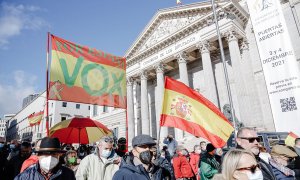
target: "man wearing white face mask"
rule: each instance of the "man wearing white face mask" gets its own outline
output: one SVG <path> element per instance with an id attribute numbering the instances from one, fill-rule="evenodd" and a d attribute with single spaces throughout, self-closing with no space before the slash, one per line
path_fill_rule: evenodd
<path id="1" fill-rule="evenodd" d="M 60 141 L 56 138 L 44 137 L 41 141 L 40 147 L 36 152 L 38 156 L 38 162 L 33 166 L 27 169 L 17 176 L 16 175 L 15 180 L 50 180 L 48 179 L 63 180 L 67 179 L 70 180 L 75 180 L 75 178 L 74 174 L 72 170 L 59 164 L 59 157 L 65 152 L 61 150 Z"/>
<path id="2" fill-rule="evenodd" d="M 94 153 L 87 156 L 83 159 L 81 161 L 76 173 L 76 179 L 79 180 L 105 180 L 112 179 L 112 178 L 115 173 L 119 168 L 120 157 L 118 156 L 117 155 L 113 149 L 113 138 L 108 136 L 105 136 L 100 139 L 99 144 L 98 144 Z"/>

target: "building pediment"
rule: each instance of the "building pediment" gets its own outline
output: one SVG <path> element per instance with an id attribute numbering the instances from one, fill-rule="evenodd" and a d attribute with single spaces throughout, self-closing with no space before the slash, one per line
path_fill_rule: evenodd
<path id="1" fill-rule="evenodd" d="M 179 6 L 159 10 L 150 21 L 136 40 L 132 45 L 127 51 L 125 55 L 128 64 L 132 60 L 136 61 L 136 60 L 147 56 L 153 53 L 164 46 L 174 43 L 174 39 L 179 38 L 183 38 L 179 36 L 184 36 L 190 32 L 187 31 L 197 31 L 213 22 L 212 10 L 210 0 L 205 2 L 201 2 Z M 248 20 L 248 13 L 239 5 L 238 1 L 221 1 L 217 3 L 217 11 L 221 9 L 227 12 L 233 13 L 240 18 L 242 23 Z"/>
<path id="2" fill-rule="evenodd" d="M 209 2 L 202 2 L 200 3 L 195 3 L 182 6 L 177 6 L 172 8 L 160 9 L 154 16 L 150 21 L 131 48 L 126 52 L 126 57 L 131 56 L 131 57 L 144 51 L 158 43 L 164 39 L 174 34 L 179 31 L 183 28 L 188 26 L 192 23 L 198 20 L 206 14 L 209 13 L 210 7 L 211 6 Z"/>
<path id="3" fill-rule="evenodd" d="M 204 16 L 204 12 L 203 12 L 198 11 L 191 14 L 185 13 L 183 13 L 183 16 L 177 15 L 177 17 L 175 16 L 168 16 L 162 19 L 158 20 L 159 21 L 160 21 L 158 25 L 155 27 L 151 33 L 137 51 L 136 53 L 138 53 L 148 49 L 148 48 L 153 46 L 165 38 L 174 34 L 178 31 L 188 26 L 192 23 Z"/>

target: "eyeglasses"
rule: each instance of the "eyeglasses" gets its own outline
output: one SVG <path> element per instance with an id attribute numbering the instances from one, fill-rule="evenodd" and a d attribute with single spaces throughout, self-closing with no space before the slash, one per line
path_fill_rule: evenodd
<path id="1" fill-rule="evenodd" d="M 245 167 L 236 169 L 236 170 L 240 171 L 247 170 L 252 172 L 250 173 L 255 173 L 255 172 L 258 167 L 260 170 L 260 165 L 258 164 L 254 165 L 253 165 L 249 167 Z"/>
<path id="2" fill-rule="evenodd" d="M 256 140 L 258 142 L 260 142 L 260 138 L 258 137 L 239 137 L 237 138 L 248 140 L 250 144 L 251 143 L 252 143 Z"/>

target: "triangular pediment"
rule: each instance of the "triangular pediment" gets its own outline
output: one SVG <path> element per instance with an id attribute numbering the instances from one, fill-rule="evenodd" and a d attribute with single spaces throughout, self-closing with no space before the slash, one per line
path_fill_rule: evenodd
<path id="1" fill-rule="evenodd" d="M 176 33 L 179 30 L 190 25 L 192 23 L 201 18 L 204 15 L 199 13 L 200 14 L 193 14 L 193 16 L 181 17 L 167 19 L 162 21 L 155 29 L 152 33 L 147 39 L 142 46 L 141 45 L 137 52 L 137 53 L 141 52 L 156 44 L 165 38 L 171 35 Z"/>
<path id="2" fill-rule="evenodd" d="M 127 52 L 125 56 L 133 56 L 142 52 L 160 42 L 167 37 L 171 36 L 180 30 L 186 27 L 200 19 L 207 14 L 211 12 L 211 6 L 210 2 L 198 2 L 200 3 L 195 3 L 181 6 L 177 6 L 172 8 L 168 8 L 159 10 L 148 24 L 135 42 Z"/>
<path id="3" fill-rule="evenodd" d="M 173 38 L 179 35 L 186 34 L 187 30 L 190 32 L 198 25 L 202 27 L 208 24 L 213 21 L 213 15 L 212 10 L 211 1 L 206 1 L 204 2 L 200 2 L 158 10 L 158 11 L 153 17 L 136 40 L 132 45 L 127 51 L 125 55 L 126 59 L 132 59 L 133 57 L 144 56 L 147 52 L 151 52 L 161 45 L 171 42 Z M 241 22 L 246 22 L 248 14 L 239 4 L 239 0 L 223 1 L 225 0 L 216 0 L 216 7 L 217 11 L 231 13 L 233 14 L 241 20 Z M 220 17 L 222 13 L 219 14 Z"/>

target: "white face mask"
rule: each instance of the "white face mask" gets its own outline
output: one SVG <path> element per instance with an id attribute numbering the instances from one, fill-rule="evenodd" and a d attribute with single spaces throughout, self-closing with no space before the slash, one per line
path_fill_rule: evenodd
<path id="1" fill-rule="evenodd" d="M 109 150 L 102 150 L 101 155 L 101 157 L 106 158 L 107 158 L 111 155 L 111 151 Z"/>
<path id="2" fill-rule="evenodd" d="M 48 173 L 51 170 L 59 163 L 59 161 L 56 157 L 48 156 L 44 156 L 39 159 L 39 163 L 41 168 L 42 169 L 46 172 Z"/>
<path id="3" fill-rule="evenodd" d="M 248 179 L 251 180 L 263 180 L 263 175 L 261 170 L 257 170 L 257 171 L 254 172 L 256 173 L 248 172 L 247 173 Z"/>

